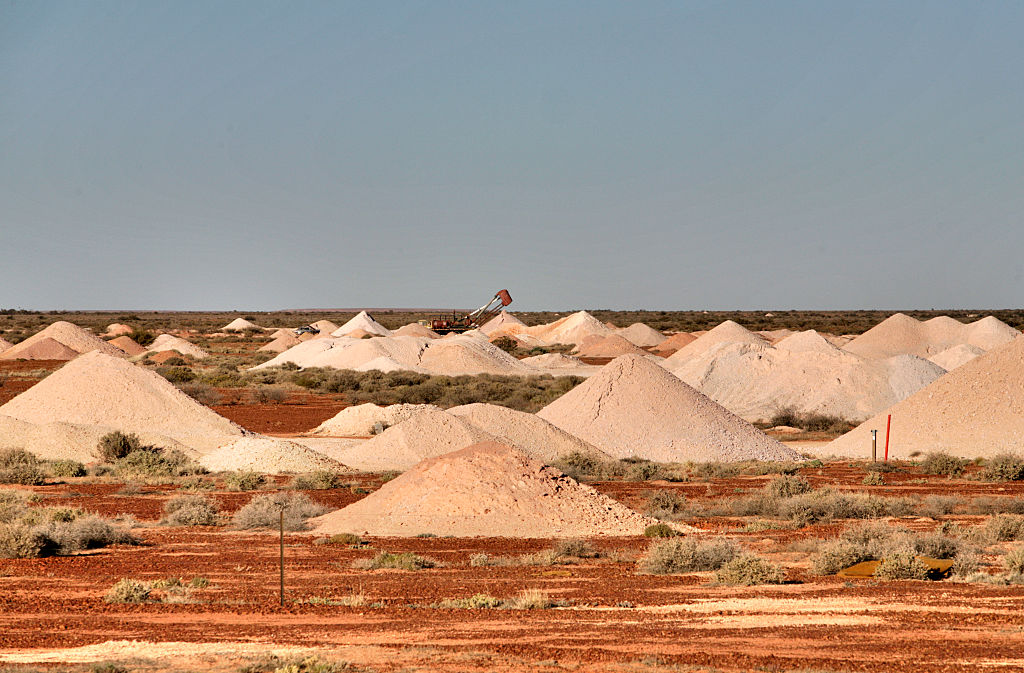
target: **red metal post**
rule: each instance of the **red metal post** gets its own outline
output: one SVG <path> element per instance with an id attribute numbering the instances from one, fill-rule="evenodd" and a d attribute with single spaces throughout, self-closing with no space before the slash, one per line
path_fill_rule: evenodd
<path id="1" fill-rule="evenodd" d="M 889 439 L 890 435 L 891 419 L 892 415 L 889 413 L 887 421 L 886 439 L 885 446 L 885 456 L 884 460 L 887 461 L 888 459 Z"/>

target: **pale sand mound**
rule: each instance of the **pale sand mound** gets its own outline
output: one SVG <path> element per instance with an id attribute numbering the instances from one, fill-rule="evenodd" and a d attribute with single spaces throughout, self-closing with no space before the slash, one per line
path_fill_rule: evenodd
<path id="1" fill-rule="evenodd" d="M 849 352 L 868 358 L 884 358 L 903 353 L 912 353 L 920 355 L 927 355 L 927 344 L 921 323 L 913 318 L 901 313 L 896 313 L 852 340 L 843 348 Z"/>
<path id="2" fill-rule="evenodd" d="M 171 360 L 183 358 L 182 354 L 175 350 L 166 350 L 168 351 L 153 352 L 147 351 L 146 359 L 155 364 L 163 364 Z M 145 358 L 133 358 L 134 361 Z"/>
<path id="3" fill-rule="evenodd" d="M 368 437 L 374 434 L 375 427 L 379 427 L 383 430 L 402 422 L 423 411 L 442 411 L 439 407 L 427 404 L 400 404 L 381 406 L 371 403 L 366 403 L 345 408 L 310 432 L 310 434 L 344 437 Z"/>
<path id="4" fill-rule="evenodd" d="M 110 337 L 116 337 L 133 333 L 133 328 L 129 325 L 117 323 L 112 323 L 107 326 L 106 331 L 103 336 Z"/>
<path id="5" fill-rule="evenodd" d="M 418 323 L 411 323 L 401 327 L 393 332 L 392 336 L 407 336 L 433 339 L 437 339 L 441 336 L 429 328 Z"/>
<path id="6" fill-rule="evenodd" d="M 865 419 L 922 388 L 944 373 L 938 366 L 913 356 L 903 356 L 888 360 L 869 360 L 835 348 L 823 340 L 824 346 L 807 336 L 794 335 L 789 345 L 799 347 L 794 350 L 783 348 L 783 341 L 775 347 L 746 344 L 720 344 L 672 369 L 679 378 L 742 418 L 752 422 L 769 420 L 780 411 L 790 409 L 801 414 L 824 414 L 854 421 Z"/>
<path id="7" fill-rule="evenodd" d="M 770 344 L 775 345 L 782 340 L 794 335 L 794 331 L 783 328 L 782 329 L 758 331 L 757 334 L 767 340 Z"/>
<path id="8" fill-rule="evenodd" d="M 34 349 L 37 343 L 50 339 L 64 346 L 69 350 L 79 354 L 94 351 L 98 351 L 113 356 L 123 357 L 124 353 L 85 329 L 66 321 L 59 321 L 54 323 L 27 339 L 0 353 L 0 359 L 71 359 L 69 358 L 49 358 L 36 356 L 22 355 L 22 353 L 29 354 L 52 351 L 55 347 L 48 342 L 40 351 Z"/>
<path id="9" fill-rule="evenodd" d="M 575 353 L 581 357 L 614 357 L 630 353 L 644 355 L 645 351 L 620 335 L 614 334 L 602 337 L 594 335 L 585 338 Z"/>
<path id="10" fill-rule="evenodd" d="M 671 369 L 696 356 L 722 343 L 742 343 L 760 346 L 769 346 L 768 341 L 733 321 L 727 320 L 701 335 L 689 344 L 682 347 L 666 360 L 666 366 Z"/>
<path id="11" fill-rule="evenodd" d="M 900 354 L 909 354 L 924 357 L 930 357 L 957 345 L 969 344 L 985 350 L 1010 342 L 1018 336 L 1020 332 L 991 316 L 966 325 L 948 316 L 938 316 L 922 323 L 904 314 L 896 314 L 844 345 L 845 350 L 870 358 L 885 358 Z"/>
<path id="12" fill-rule="evenodd" d="M 15 448 L 27 449 L 36 456 L 45 460 L 74 460 L 85 463 L 101 461 L 97 448 L 100 438 L 118 428 L 100 425 L 85 425 L 57 422 L 41 424 L 32 423 L 0 414 L 0 449 Z M 166 436 L 148 432 L 137 433 L 144 443 L 168 449 L 175 449 L 193 457 L 198 454 L 192 449 Z"/>
<path id="13" fill-rule="evenodd" d="M 238 332 L 248 330 L 262 330 L 263 328 L 250 321 L 240 317 L 232 321 L 220 329 L 223 331 L 234 331 Z"/>
<path id="14" fill-rule="evenodd" d="M 336 472 L 351 471 L 344 465 L 303 445 L 284 440 L 265 437 L 243 437 L 221 447 L 199 459 L 200 464 L 212 472 L 246 470 L 272 474 L 285 473 L 302 473 L 325 470 Z"/>
<path id="15" fill-rule="evenodd" d="M 462 537 L 495 537 L 528 538 L 613 536 L 641 535 L 646 527 L 658 522 L 632 510 L 515 449 L 495 442 L 484 442 L 422 462 L 413 469 L 385 484 L 376 492 L 343 509 L 312 519 L 313 532 L 317 534 L 353 533 L 378 536 L 413 536 L 424 533 Z"/>
<path id="16" fill-rule="evenodd" d="M 688 345 L 698 338 L 692 334 L 687 332 L 673 334 L 655 348 L 653 352 L 658 354 L 667 356 L 676 352 L 680 349 Z"/>
<path id="17" fill-rule="evenodd" d="M 292 347 L 302 342 L 288 330 L 282 334 L 258 349 L 260 351 L 280 353 L 285 351 Z"/>
<path id="18" fill-rule="evenodd" d="M 496 316 L 480 327 L 480 331 L 490 336 L 493 331 L 512 325 L 526 327 L 525 323 L 515 316 L 503 310 Z"/>
<path id="19" fill-rule="evenodd" d="M 576 357 L 562 353 L 547 353 L 539 355 L 525 358 L 519 362 L 540 369 L 550 369 L 571 368 L 588 367 L 583 361 Z"/>
<path id="20" fill-rule="evenodd" d="M 655 363 L 641 356 L 625 354 L 608 364 L 597 374 L 542 409 L 537 415 L 619 458 L 634 456 L 662 462 L 765 460 L 797 460 L 800 456 L 694 389 Z"/>
<path id="21" fill-rule="evenodd" d="M 814 351 L 829 354 L 838 354 L 840 349 L 836 347 L 827 340 L 820 334 L 814 330 L 801 331 L 803 332 L 792 333 L 776 342 L 774 347 L 781 350 L 786 350 L 792 352 L 799 352 Z"/>
<path id="22" fill-rule="evenodd" d="M 293 330 L 288 328 L 279 328 L 270 335 L 270 339 L 277 339 L 283 336 L 287 335 L 294 336 Z"/>
<path id="23" fill-rule="evenodd" d="M 2 338 L 0 338 L 0 353 L 12 347 L 14 345 Z"/>
<path id="24" fill-rule="evenodd" d="M 969 344 L 961 344 L 947 349 L 929 358 L 929 360 L 948 371 L 950 371 L 972 360 L 986 351 L 976 346 Z"/>
<path id="25" fill-rule="evenodd" d="M 616 333 L 636 345 L 642 347 L 652 347 L 657 346 L 667 339 L 665 335 L 643 323 L 638 323 L 633 324 L 628 327 L 617 330 Z"/>
<path id="26" fill-rule="evenodd" d="M 345 335 L 349 338 L 355 339 L 359 339 L 377 336 L 361 328 L 358 328 L 349 332 Z"/>
<path id="27" fill-rule="evenodd" d="M 94 351 L 76 358 L 29 389 L 0 407 L 1 414 L 38 424 L 57 422 L 109 426 L 125 432 L 163 434 L 203 453 L 207 453 L 244 434 L 241 428 L 190 398 L 158 374 L 118 358 Z"/>
<path id="28" fill-rule="evenodd" d="M 453 375 L 486 373 L 503 375 L 531 373 L 529 367 L 491 343 L 481 333 L 480 338 L 466 334 L 444 339 L 426 342 L 417 366 L 433 373 L 444 375 Z"/>
<path id="29" fill-rule="evenodd" d="M 493 436 L 539 460 L 552 462 L 563 456 L 576 452 L 601 460 L 610 460 L 611 456 L 577 437 L 566 432 L 533 414 L 484 403 L 474 403 L 449 409 L 448 413 L 464 419 Z"/>
<path id="30" fill-rule="evenodd" d="M 993 316 L 988 316 L 967 325 L 967 343 L 971 345 L 986 351 L 1012 341 L 1022 333 Z"/>
<path id="31" fill-rule="evenodd" d="M 361 329 L 369 333 L 381 336 L 387 336 L 391 334 L 391 331 L 375 321 L 366 311 L 361 311 L 360 313 L 329 334 L 336 337 L 346 336 L 351 332 L 357 329 Z"/>
<path id="32" fill-rule="evenodd" d="M 303 367 L 312 366 L 305 363 L 313 361 L 334 347 L 335 343 L 343 340 L 337 339 L 314 339 L 304 340 L 300 337 L 300 343 L 290 348 L 264 363 L 255 366 L 251 369 L 269 368 L 290 363 Z"/>
<path id="33" fill-rule="evenodd" d="M 330 335 L 340 327 L 338 325 L 329 320 L 323 319 L 310 324 L 311 327 L 319 330 L 320 334 L 326 335 Z"/>
<path id="34" fill-rule="evenodd" d="M 407 470 L 423 460 L 450 452 L 481 441 L 493 440 L 494 437 L 463 419 L 440 410 L 425 410 L 387 429 L 379 435 L 343 453 L 341 458 L 344 463 L 356 469 L 366 471 Z"/>
<path id="35" fill-rule="evenodd" d="M 119 336 L 107 342 L 115 346 L 129 356 L 135 356 L 147 352 L 147 349 L 136 342 L 128 336 Z"/>
<path id="36" fill-rule="evenodd" d="M 198 359 L 202 359 L 208 357 L 208 353 L 198 346 L 184 339 L 168 334 L 160 334 L 148 348 L 148 350 L 154 352 L 175 351 L 183 355 L 188 355 Z"/>
<path id="37" fill-rule="evenodd" d="M 550 345 L 548 342 L 524 331 L 527 328 L 509 324 L 499 327 L 486 334 L 491 342 L 499 338 L 504 337 L 512 338 L 518 342 L 523 346 L 529 348 L 533 347 Z"/>
<path id="38" fill-rule="evenodd" d="M 585 311 L 580 311 L 548 324 L 525 328 L 525 331 L 551 344 L 557 343 L 578 345 L 589 335 L 607 336 L 612 333 L 612 330 Z"/>
<path id="39" fill-rule="evenodd" d="M 1024 339 L 1018 338 L 1012 342 L 994 349 L 949 372 L 913 395 L 878 414 L 851 431 L 822 448 L 822 455 L 870 456 L 871 429 L 879 430 L 879 446 L 883 446 L 887 415 L 892 414 L 890 457 L 907 458 L 918 452 L 944 451 L 967 458 L 990 457 L 1001 452 L 1021 452 L 1024 445 Z"/>
<path id="40" fill-rule="evenodd" d="M 45 360 L 70 360 L 77 357 L 80 353 L 49 337 L 45 337 L 40 339 L 36 339 L 32 344 L 22 348 L 22 344 L 5 350 L 0 355 L 0 359 Z"/>

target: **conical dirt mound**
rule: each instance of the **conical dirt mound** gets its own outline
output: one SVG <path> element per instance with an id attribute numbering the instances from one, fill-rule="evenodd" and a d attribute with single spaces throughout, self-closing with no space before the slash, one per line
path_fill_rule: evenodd
<path id="1" fill-rule="evenodd" d="M 0 407 L 0 414 L 42 425 L 56 422 L 106 426 L 130 433 L 156 433 L 170 437 L 203 454 L 245 434 L 241 428 L 190 398 L 158 374 L 121 359 L 96 352 L 90 352 L 76 358 L 31 388 Z"/>
<path id="2" fill-rule="evenodd" d="M 929 358 L 934 363 L 946 370 L 950 371 L 972 360 L 986 351 L 976 346 L 969 344 L 961 344 L 947 349 Z"/>
<path id="3" fill-rule="evenodd" d="M 538 412 L 538 416 L 614 456 L 622 458 L 633 456 L 661 462 L 767 460 L 797 460 L 799 455 L 768 436 L 685 383 L 658 365 L 641 356 L 625 355 L 611 362 L 595 375 Z"/>
<path id="4" fill-rule="evenodd" d="M 171 351 L 175 351 L 183 355 L 188 355 L 198 359 L 208 357 L 208 353 L 200 347 L 184 339 L 168 334 L 160 334 L 148 348 L 149 351 L 158 352 Z"/>
<path id="5" fill-rule="evenodd" d="M 368 333 L 383 336 L 388 336 L 392 332 L 377 322 L 366 311 L 362 311 L 330 334 L 336 337 L 345 336 L 358 329 L 361 329 Z"/>
<path id="6" fill-rule="evenodd" d="M 425 410 L 387 429 L 379 435 L 344 452 L 339 458 L 343 463 L 358 470 L 370 471 L 407 470 L 423 460 L 454 451 L 482 441 L 493 440 L 492 436 L 467 421 L 440 410 Z"/>
<path id="7" fill-rule="evenodd" d="M 666 340 L 667 337 L 660 332 L 643 323 L 634 323 L 628 327 L 617 330 L 617 334 L 623 337 L 638 346 L 645 347 L 650 347 L 657 346 Z"/>
<path id="8" fill-rule="evenodd" d="M 666 366 L 670 369 L 722 343 L 741 343 L 762 346 L 768 346 L 769 342 L 760 336 L 731 320 L 727 320 L 697 338 L 687 345 L 682 347 L 666 360 Z"/>
<path id="9" fill-rule="evenodd" d="M 868 420 L 822 449 L 822 454 L 869 457 L 871 449 L 871 429 L 879 430 L 879 451 L 883 445 L 887 418 L 891 413 L 890 457 L 907 458 L 919 452 L 943 451 L 966 458 L 987 457 L 1006 451 L 1020 452 L 1024 446 L 1024 338 L 1017 338 L 1012 342 L 981 355 L 939 378 L 913 395 Z"/>
<path id="10" fill-rule="evenodd" d="M 147 349 L 136 342 L 130 337 L 125 335 L 116 337 L 108 342 L 121 350 L 129 356 L 135 356 L 147 352 Z"/>
<path id="11" fill-rule="evenodd" d="M 0 337 L 0 353 L 12 347 L 14 345 Z"/>
<path id="12" fill-rule="evenodd" d="M 428 410 L 441 411 L 439 407 L 427 404 L 400 404 L 381 406 L 371 403 L 365 403 L 346 408 L 314 429 L 310 434 L 343 437 L 371 437 L 376 427 L 387 429 L 410 418 L 415 415 Z"/>
<path id="13" fill-rule="evenodd" d="M 527 328 L 529 333 L 551 344 L 557 343 L 578 345 L 582 343 L 585 338 L 592 335 L 605 336 L 611 334 L 612 330 L 585 311 L 579 311 L 551 323 Z"/>
<path id="14" fill-rule="evenodd" d="M 250 321 L 240 317 L 230 322 L 221 329 L 224 331 L 243 331 L 252 329 L 253 330 L 262 330 L 263 328 Z"/>
<path id="15" fill-rule="evenodd" d="M 505 311 L 501 311 L 498 315 L 493 318 L 480 327 L 480 331 L 488 335 L 492 332 L 508 325 L 515 325 L 525 327 L 525 324 L 520 319 Z"/>
<path id="16" fill-rule="evenodd" d="M 69 351 L 79 354 L 94 351 L 98 351 L 113 356 L 124 357 L 124 352 L 111 345 L 85 329 L 66 321 L 58 321 L 18 344 L 6 350 L 0 355 L 0 359 L 71 359 L 69 358 L 54 358 L 40 357 L 39 353 L 43 351 L 50 352 L 58 349 L 51 344 L 41 349 L 35 346 L 39 343 L 49 339 L 62 345 L 66 348 L 65 354 Z"/>
<path id="17" fill-rule="evenodd" d="M 493 441 L 473 445 L 426 461 L 381 487 L 378 491 L 347 507 L 311 520 L 315 534 L 333 534 L 345 532 L 378 536 L 413 536 L 424 533 L 462 537 L 500 537 L 535 538 L 639 535 L 656 520 L 636 512 L 511 447 Z"/>

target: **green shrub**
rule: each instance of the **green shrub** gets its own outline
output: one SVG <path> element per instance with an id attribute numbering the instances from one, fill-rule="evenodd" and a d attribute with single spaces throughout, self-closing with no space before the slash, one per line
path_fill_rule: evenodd
<path id="1" fill-rule="evenodd" d="M 1024 546 L 1019 546 L 1009 551 L 1003 558 L 1004 567 L 1010 572 L 1024 574 Z"/>
<path id="2" fill-rule="evenodd" d="M 862 484 L 872 486 L 879 486 L 884 485 L 885 481 L 881 473 L 877 472 L 870 472 L 862 479 Z"/>
<path id="3" fill-rule="evenodd" d="M 882 559 L 874 573 L 874 577 L 885 580 L 927 580 L 929 573 L 929 568 L 912 553 L 906 552 L 899 552 Z"/>
<path id="4" fill-rule="evenodd" d="M 525 610 L 540 609 L 545 609 L 556 606 L 556 604 L 547 593 L 539 589 L 524 589 L 515 597 L 507 601 L 503 601 L 502 607 L 509 609 Z"/>
<path id="5" fill-rule="evenodd" d="M 772 497 L 781 498 L 788 498 L 809 492 L 811 488 L 807 480 L 797 476 L 787 475 L 780 475 L 767 484 L 764 489 L 765 493 Z"/>
<path id="6" fill-rule="evenodd" d="M 149 445 L 145 445 L 136 434 L 126 434 L 119 431 L 113 431 L 100 438 L 97 448 L 100 456 L 104 461 L 112 463 L 134 452 L 158 452 L 159 448 Z"/>
<path id="7" fill-rule="evenodd" d="M 475 594 L 467 598 L 457 599 L 446 599 L 437 604 L 435 607 L 451 609 L 491 609 L 501 607 L 503 603 L 501 599 L 485 594 Z"/>
<path id="8" fill-rule="evenodd" d="M 680 533 L 665 523 L 659 523 L 648 526 L 643 532 L 644 536 L 655 538 L 666 538 L 679 536 Z"/>
<path id="9" fill-rule="evenodd" d="M 14 448 L 10 449 L 0 450 L 0 483 L 7 484 L 32 485 L 40 485 L 46 482 L 46 473 L 43 469 L 41 461 L 34 455 L 22 449 Z"/>
<path id="10" fill-rule="evenodd" d="M 36 558 L 43 555 L 49 542 L 45 536 L 28 526 L 18 523 L 0 524 L 0 558 Z"/>
<path id="11" fill-rule="evenodd" d="M 792 497 L 780 503 L 780 514 L 798 526 L 802 526 L 844 518 L 877 518 L 885 513 L 887 504 L 885 500 L 876 496 L 860 493 L 842 493 L 829 488 L 824 488 Z"/>
<path id="12" fill-rule="evenodd" d="M 822 546 L 821 550 L 814 558 L 812 562 L 813 572 L 818 575 L 833 575 L 839 571 L 871 558 L 870 554 L 861 546 L 846 540 L 832 540 Z"/>
<path id="13" fill-rule="evenodd" d="M 108 603 L 121 603 L 132 604 L 145 603 L 149 598 L 151 591 L 150 584 L 128 578 L 124 578 L 120 580 L 109 590 L 104 599 Z"/>
<path id="14" fill-rule="evenodd" d="M 640 563 L 640 567 L 643 572 L 654 574 L 674 574 L 715 570 L 736 556 L 737 550 L 735 544 L 727 540 L 710 540 L 702 541 L 691 538 L 671 538 L 652 543 Z"/>
<path id="15" fill-rule="evenodd" d="M 954 557 L 954 563 L 951 570 L 953 575 L 962 578 L 967 577 L 977 572 L 980 568 L 980 559 L 977 553 L 972 549 L 962 547 Z"/>
<path id="16" fill-rule="evenodd" d="M 85 476 L 87 473 L 84 465 L 78 461 L 68 460 L 57 460 L 49 463 L 47 468 L 51 476 L 58 478 L 72 478 Z"/>
<path id="17" fill-rule="evenodd" d="M 967 461 L 944 452 L 932 452 L 927 454 L 921 463 L 921 468 L 924 473 L 936 475 L 943 475 L 953 477 L 960 476 L 963 472 Z"/>
<path id="18" fill-rule="evenodd" d="M 159 367 L 155 370 L 168 381 L 175 384 L 188 383 L 194 381 L 197 377 L 196 373 L 190 368 L 186 366 L 166 366 L 164 367 Z"/>
<path id="19" fill-rule="evenodd" d="M 922 500 L 918 510 L 920 515 L 935 518 L 949 514 L 955 511 L 960 502 L 960 498 L 955 496 L 935 495 L 926 495 Z"/>
<path id="20" fill-rule="evenodd" d="M 190 382 L 176 384 L 177 388 L 200 404 L 210 406 L 218 404 L 222 401 L 222 397 L 212 386 L 205 383 L 197 382 Z"/>
<path id="21" fill-rule="evenodd" d="M 648 503 L 647 512 L 655 518 L 662 519 L 675 517 L 682 513 L 686 507 L 686 500 L 684 496 L 674 491 L 660 490 L 655 492 L 648 497 Z"/>
<path id="22" fill-rule="evenodd" d="M 206 470 L 193 461 L 181 451 L 156 449 L 152 451 L 147 449 L 133 451 L 114 462 L 114 472 L 118 477 L 128 480 L 147 480 L 164 479 L 205 473 Z"/>
<path id="23" fill-rule="evenodd" d="M 215 502 L 206 496 L 195 494 L 181 494 L 173 497 L 164 504 L 164 523 L 174 526 L 212 526 L 219 524 L 219 510 Z"/>
<path id="24" fill-rule="evenodd" d="M 313 501 L 303 493 L 290 492 L 284 493 L 257 495 L 235 513 L 232 518 L 232 525 L 238 529 L 277 529 L 280 524 L 281 511 L 284 513 L 284 529 L 290 531 L 306 530 L 306 519 L 326 513 L 329 509 Z"/>
<path id="25" fill-rule="evenodd" d="M 86 549 L 100 548 L 113 544 L 137 544 L 138 540 L 125 528 L 92 513 L 67 520 L 54 517 L 47 523 L 37 528 L 56 548 L 56 553 L 67 554 Z"/>
<path id="26" fill-rule="evenodd" d="M 955 558 L 960 551 L 963 545 L 959 540 L 944 535 L 939 532 L 934 532 L 916 538 L 915 543 L 915 552 L 921 556 L 938 559 L 946 559 Z"/>
<path id="27" fill-rule="evenodd" d="M 625 470 L 624 479 L 628 481 L 647 481 L 662 478 L 662 468 L 659 464 L 648 461 L 641 461 L 629 465 Z"/>
<path id="28" fill-rule="evenodd" d="M 989 481 L 1018 481 L 1024 479 L 1024 459 L 1014 454 L 1006 453 L 1002 453 L 987 460 L 982 472 L 982 478 Z"/>
<path id="29" fill-rule="evenodd" d="M 35 496 L 30 491 L 21 489 L 0 489 L 0 524 L 10 523 L 21 517 L 25 512 L 28 504 Z"/>
<path id="30" fill-rule="evenodd" d="M 744 554 L 725 563 L 716 573 L 716 580 L 722 584 L 742 586 L 749 586 L 767 584 L 781 584 L 784 580 L 784 574 L 781 569 L 763 559 L 751 554 Z"/>
<path id="31" fill-rule="evenodd" d="M 133 328 L 132 332 L 128 335 L 130 338 L 141 346 L 145 347 L 150 345 L 155 341 L 156 336 L 147 330 L 139 328 Z"/>
<path id="32" fill-rule="evenodd" d="M 342 533 L 314 540 L 314 544 L 324 545 L 328 544 L 335 545 L 343 545 L 353 547 L 361 547 L 369 543 L 357 534 L 347 533 Z"/>
<path id="33" fill-rule="evenodd" d="M 554 558 L 595 558 L 601 555 L 587 540 L 581 539 L 565 539 L 556 541 L 553 546 L 551 551 Z"/>
<path id="34" fill-rule="evenodd" d="M 982 532 L 992 539 L 998 541 L 1008 541 L 1024 539 L 1024 517 L 1006 514 L 997 514 L 990 517 L 982 526 Z"/>
<path id="35" fill-rule="evenodd" d="M 261 489 L 267 483 L 267 479 L 263 474 L 250 471 L 240 471 L 227 474 L 224 478 L 225 488 L 230 491 L 249 491 Z"/>
<path id="36" fill-rule="evenodd" d="M 341 486 L 341 477 L 338 473 L 324 470 L 305 474 L 296 475 L 292 480 L 290 486 L 293 488 L 304 490 L 319 490 L 332 489 Z"/>
<path id="37" fill-rule="evenodd" d="M 369 559 L 361 559 L 354 562 L 353 567 L 364 570 L 372 570 L 384 568 L 409 570 L 411 571 L 437 567 L 438 562 L 427 557 L 420 556 L 412 552 L 396 553 L 382 551 Z"/>

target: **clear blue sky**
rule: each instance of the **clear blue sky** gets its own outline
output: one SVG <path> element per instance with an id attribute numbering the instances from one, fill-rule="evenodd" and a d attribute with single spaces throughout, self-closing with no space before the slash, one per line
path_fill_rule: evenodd
<path id="1" fill-rule="evenodd" d="M 475 306 L 506 286 L 520 309 L 631 308 L 669 309 L 1019 307 L 1024 285 L 1024 3 L 1020 2 L 288 2 L 81 2 L 0 0 L 0 307 L 206 309 L 362 306 Z"/>

